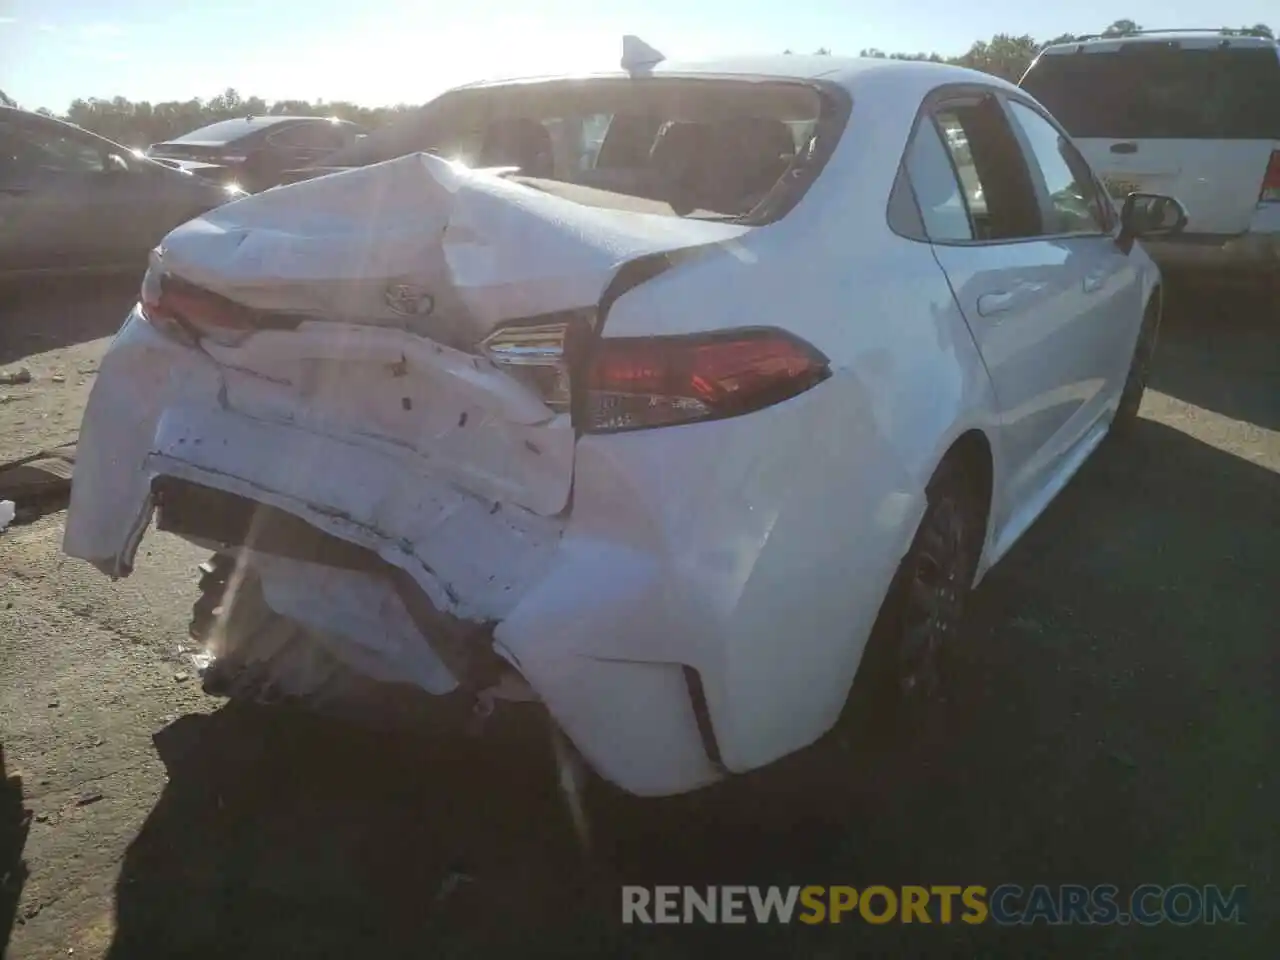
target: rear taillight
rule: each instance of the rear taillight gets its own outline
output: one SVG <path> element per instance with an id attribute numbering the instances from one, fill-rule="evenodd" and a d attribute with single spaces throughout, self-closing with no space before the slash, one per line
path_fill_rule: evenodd
<path id="1" fill-rule="evenodd" d="M 801 393 L 830 376 L 829 361 L 820 351 L 795 336 L 776 328 L 746 328 L 709 334 L 635 338 L 593 339 L 594 318 L 588 310 L 579 315 L 557 315 L 556 321 L 499 328 L 481 344 L 482 351 L 498 367 L 536 391 L 549 408 L 557 412 L 573 411 L 576 427 L 587 433 L 617 432 L 725 418 L 755 411 Z"/>
<path id="2" fill-rule="evenodd" d="M 586 360 L 581 380 L 580 427 L 587 433 L 613 432 L 711 420 L 745 414 L 791 398 L 830 376 L 828 359 L 808 343 L 784 331 L 771 328 L 748 328 L 706 335 L 600 339 Z"/>
<path id="3" fill-rule="evenodd" d="M 1271 153 L 1267 169 L 1264 175 L 1259 196 L 1259 202 L 1280 202 L 1280 149 Z"/>
<path id="4" fill-rule="evenodd" d="M 140 290 L 139 305 L 144 318 L 162 332 L 189 340 L 205 337 L 228 346 L 242 342 L 256 330 L 247 309 L 224 298 L 165 273 L 162 253 L 154 250 Z"/>
<path id="5" fill-rule="evenodd" d="M 571 404 L 571 366 L 573 353 L 571 343 L 594 323 L 591 311 L 580 314 L 557 314 L 552 322 L 522 324 L 498 329 L 482 342 L 481 349 L 491 362 L 536 391 L 547 406 L 558 413 L 569 412 Z"/>
<path id="6" fill-rule="evenodd" d="M 141 285 L 138 307 L 140 314 L 153 327 L 168 336 L 192 344 L 196 339 L 192 332 L 183 325 L 179 318 L 167 312 L 162 304 L 163 294 L 163 269 L 162 252 L 158 249 L 151 252 L 149 264 Z"/>
<path id="7" fill-rule="evenodd" d="M 161 279 L 163 272 L 163 252 L 158 248 L 152 251 L 149 258 L 148 267 L 143 278 L 140 291 L 140 305 L 145 313 L 158 312 L 161 293 Z"/>

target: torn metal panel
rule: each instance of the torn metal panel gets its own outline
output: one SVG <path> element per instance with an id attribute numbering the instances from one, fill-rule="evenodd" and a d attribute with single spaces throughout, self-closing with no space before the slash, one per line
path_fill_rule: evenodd
<path id="1" fill-rule="evenodd" d="M 86 408 L 77 449 L 70 508 L 63 536 L 64 552 L 89 561 L 111 577 L 127 576 L 131 570 L 133 554 L 150 518 L 150 491 L 152 476 L 144 469 L 162 411 L 178 395 L 204 396 L 207 403 L 216 403 L 221 381 L 214 363 L 206 356 L 163 335 L 143 319 L 135 307 L 102 360 Z"/>
<path id="2" fill-rule="evenodd" d="M 244 496 L 289 512 L 336 536 L 357 543 L 413 576 L 440 609 L 466 619 L 496 619 L 505 615 L 532 582 L 544 575 L 562 531 L 562 520 L 542 517 L 511 505 L 499 507 L 423 471 L 412 452 L 393 448 L 381 450 L 331 437 L 249 419 L 226 410 L 176 407 L 167 410 L 158 423 L 153 452 L 144 465 L 150 476 L 172 476 Z"/>
<path id="3" fill-rule="evenodd" d="M 336 568 L 250 552 L 245 561 L 259 577 L 265 602 L 274 611 L 305 628 L 309 636 L 350 667 L 376 680 L 411 683 L 433 694 L 442 695 L 456 689 L 459 683 L 417 628 L 389 579 L 376 573 Z"/>
<path id="4" fill-rule="evenodd" d="M 311 323 L 291 332 L 265 331 L 236 347 L 208 347 L 208 352 L 222 364 L 225 408 L 260 422 L 299 428 L 308 434 L 337 438 L 349 447 L 398 456 L 404 470 L 394 485 L 412 484 L 414 475 L 427 471 L 489 501 L 516 504 L 543 515 L 557 514 L 567 503 L 572 477 L 574 434 L 568 416 L 554 414 L 533 391 L 485 360 L 401 331 L 342 324 Z"/>

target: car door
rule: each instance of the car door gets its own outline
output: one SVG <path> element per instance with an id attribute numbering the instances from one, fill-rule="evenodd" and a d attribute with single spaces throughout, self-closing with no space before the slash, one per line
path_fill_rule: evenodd
<path id="1" fill-rule="evenodd" d="M 1078 428 L 1087 429 L 1122 386 L 1141 315 L 1141 279 L 1133 259 L 1116 243 L 1117 219 L 1109 199 L 1083 157 L 1056 123 L 1030 102 L 1011 97 L 1006 101 L 1012 126 L 1022 146 L 1039 195 L 1046 237 L 1069 252 L 1066 263 L 1082 298 L 1079 314 L 1073 325 L 1073 344 L 1081 358 L 1086 378 L 1078 384 L 1082 399 Z"/>
<path id="2" fill-rule="evenodd" d="M 214 188 L 134 155 L 116 144 L 69 125 L 38 116 L 22 116 L 19 121 L 0 122 L 0 143 L 8 144 L 0 179 L 6 186 L 0 194 L 0 269 L 70 271 L 130 267 L 145 268 L 147 252 L 175 225 L 213 206 L 221 197 Z"/>
<path id="3" fill-rule="evenodd" d="M 84 260 L 84 241 L 78 220 L 81 182 L 101 175 L 103 159 L 96 151 L 82 151 L 74 144 L 51 134 L 41 118 L 17 114 L 0 119 L 0 272 L 10 272 L 58 269 L 77 266 Z"/>
<path id="4" fill-rule="evenodd" d="M 1081 272 L 1068 245 L 1045 235 L 1037 187 L 999 96 L 987 87 L 943 90 L 927 100 L 908 151 L 908 171 L 937 260 L 946 274 L 988 370 L 1000 410 L 1000 443 L 1007 478 L 996 525 L 1003 526 L 1011 513 L 1036 496 L 1061 463 L 1069 447 L 1069 426 L 1081 410 L 1097 363 L 1081 341 L 1086 301 L 1080 284 Z"/>

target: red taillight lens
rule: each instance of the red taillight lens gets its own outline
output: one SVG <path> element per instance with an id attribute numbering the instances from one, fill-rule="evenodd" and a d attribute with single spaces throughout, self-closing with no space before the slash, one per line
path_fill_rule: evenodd
<path id="1" fill-rule="evenodd" d="M 770 328 L 749 328 L 710 335 L 601 339 L 594 347 L 583 376 L 582 427 L 585 432 L 611 432 L 717 419 L 751 412 L 795 396 L 830 376 L 828 359 L 808 343 L 784 331 Z"/>
<path id="2" fill-rule="evenodd" d="M 170 334 L 180 333 L 187 339 L 204 336 L 228 345 L 239 343 L 256 329 L 248 309 L 216 294 L 164 273 L 161 255 L 153 253 L 151 263 L 144 277 L 140 293 L 140 304 L 143 316 L 154 326 Z"/>
<path id="3" fill-rule="evenodd" d="M 1280 149 L 1271 153 L 1267 169 L 1264 176 L 1259 196 L 1259 202 L 1280 202 Z"/>

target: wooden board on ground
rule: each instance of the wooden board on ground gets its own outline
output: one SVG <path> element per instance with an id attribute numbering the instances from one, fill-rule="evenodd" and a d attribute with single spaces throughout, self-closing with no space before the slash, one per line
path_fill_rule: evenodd
<path id="1" fill-rule="evenodd" d="M 70 443 L 34 454 L 16 461 L 0 465 L 0 500 L 13 500 L 22 514 L 34 509 L 41 513 L 60 508 L 69 496 L 75 460 L 75 443 Z"/>

